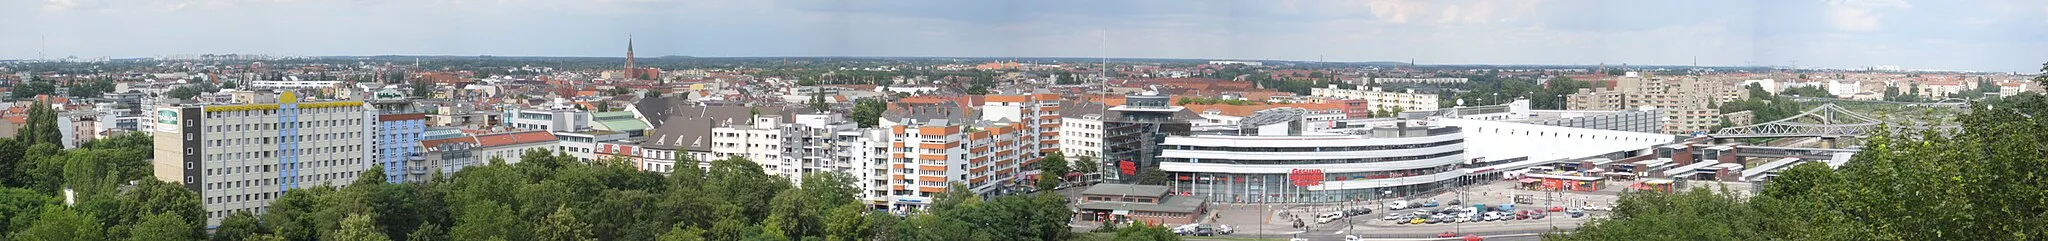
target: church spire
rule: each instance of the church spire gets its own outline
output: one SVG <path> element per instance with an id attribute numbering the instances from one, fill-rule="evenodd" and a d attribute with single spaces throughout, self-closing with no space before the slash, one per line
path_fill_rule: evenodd
<path id="1" fill-rule="evenodd" d="M 639 71 L 634 68 L 634 56 L 632 36 L 629 33 L 629 39 L 625 58 L 626 57 L 623 70 L 624 77 L 627 79 L 636 79 L 636 73 Z"/>

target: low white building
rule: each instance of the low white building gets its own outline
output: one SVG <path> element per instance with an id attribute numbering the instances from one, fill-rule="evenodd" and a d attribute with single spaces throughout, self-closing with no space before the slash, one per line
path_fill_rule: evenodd
<path id="1" fill-rule="evenodd" d="M 1416 93 L 1412 90 L 1401 92 L 1388 92 L 1376 87 L 1359 86 L 1355 89 L 1340 89 L 1335 85 L 1331 85 L 1327 88 L 1315 88 L 1310 91 L 1312 96 L 1346 99 L 1366 100 L 1369 109 L 1376 110 L 1398 108 L 1405 111 L 1425 111 L 1438 109 L 1439 104 L 1439 98 L 1436 94 L 1424 93 Z"/>
<path id="2" fill-rule="evenodd" d="M 1499 121 L 1446 118 L 1433 118 L 1434 125 L 1461 127 L 1467 146 L 1480 147 L 1468 149 L 1465 155 L 1475 161 L 1500 160 L 1526 157 L 1530 160 L 1548 160 L 1586 157 L 1616 152 L 1648 149 L 1655 145 L 1669 143 L 1677 139 L 1674 135 L 1567 127 Z"/>

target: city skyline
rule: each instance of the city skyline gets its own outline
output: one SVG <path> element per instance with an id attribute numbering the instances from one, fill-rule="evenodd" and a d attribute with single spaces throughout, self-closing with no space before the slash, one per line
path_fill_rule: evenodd
<path id="1" fill-rule="evenodd" d="M 1173 2 L 1153 1 L 1098 3 L 1071 1 L 1008 3 L 797 1 L 668 1 L 646 0 L 549 1 L 270 1 L 244 0 L 136 1 L 52 0 L 0 2 L 0 30 L 10 34 L 0 42 L 0 59 L 60 58 L 65 56 L 130 58 L 175 54 L 244 53 L 289 56 L 422 55 L 570 56 L 617 57 L 628 35 L 634 36 L 639 56 L 766 57 L 791 56 L 954 57 L 1080 57 L 1364 61 L 1415 61 L 1423 64 L 1660 65 L 1752 66 L 1756 65 L 1846 68 L 1892 65 L 1912 69 L 2034 72 L 2042 60 L 2033 56 L 2048 51 L 2048 1 L 1974 1 L 1967 4 L 1920 1 L 1745 1 L 1723 2 L 1612 1 L 1378 1 Z"/>

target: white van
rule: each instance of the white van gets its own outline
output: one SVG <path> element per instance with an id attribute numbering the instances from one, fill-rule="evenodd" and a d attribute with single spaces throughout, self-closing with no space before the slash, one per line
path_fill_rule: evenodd
<path id="1" fill-rule="evenodd" d="M 1332 212 L 1326 213 L 1319 215 L 1317 219 L 1317 223 L 1320 224 L 1332 222 L 1344 218 L 1343 212 L 1339 211 L 1337 212 Z"/>
<path id="2" fill-rule="evenodd" d="M 1391 210 L 1395 210 L 1404 209 L 1408 208 L 1408 202 L 1404 201 L 1392 201 L 1387 204 L 1387 208 Z"/>

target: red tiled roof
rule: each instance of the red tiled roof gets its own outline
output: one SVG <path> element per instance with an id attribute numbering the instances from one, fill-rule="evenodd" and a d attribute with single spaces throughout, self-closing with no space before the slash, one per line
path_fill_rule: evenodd
<path id="1" fill-rule="evenodd" d="M 478 144 L 483 147 L 489 147 L 531 143 L 553 141 L 558 140 L 553 134 L 545 131 L 530 131 L 528 132 L 507 133 L 479 136 L 475 137 Z"/>

